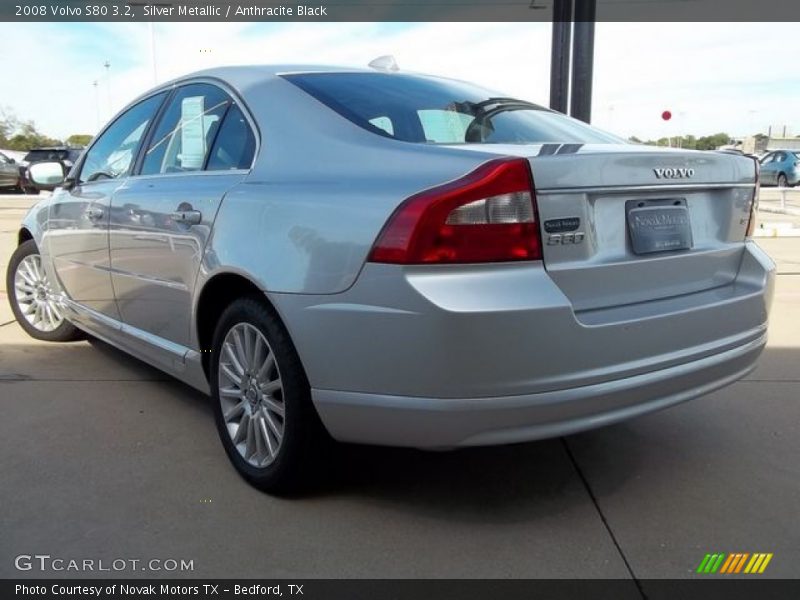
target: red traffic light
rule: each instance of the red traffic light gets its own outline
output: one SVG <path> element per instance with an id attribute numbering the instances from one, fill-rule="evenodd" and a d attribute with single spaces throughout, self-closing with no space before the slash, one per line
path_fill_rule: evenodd
<path id="1" fill-rule="evenodd" d="M 662 114 L 661 116 L 663 120 L 668 121 L 672 118 L 672 114 L 671 111 L 667 110 L 665 110 Z"/>

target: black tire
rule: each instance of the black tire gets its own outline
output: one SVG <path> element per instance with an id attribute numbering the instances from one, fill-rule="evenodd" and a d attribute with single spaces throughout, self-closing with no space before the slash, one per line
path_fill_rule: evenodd
<path id="1" fill-rule="evenodd" d="M 15 317 L 20 326 L 32 337 L 39 340 L 55 342 L 66 342 L 81 339 L 82 335 L 81 331 L 65 319 L 54 330 L 44 331 L 37 328 L 27 320 L 20 307 L 18 300 L 15 279 L 18 267 L 23 260 L 32 255 L 40 255 L 34 240 L 28 240 L 19 245 L 12 255 L 8 267 L 6 277 L 6 287 L 10 304 Z"/>
<path id="2" fill-rule="evenodd" d="M 214 332 L 210 366 L 210 380 L 216 426 L 227 455 L 240 475 L 257 489 L 274 494 L 283 494 L 297 492 L 312 482 L 323 453 L 323 445 L 330 440 L 312 404 L 309 384 L 297 352 L 287 332 L 274 311 L 263 301 L 256 297 L 245 297 L 232 302 L 222 314 Z M 243 323 L 254 326 L 265 338 L 274 356 L 282 385 L 282 398 L 284 410 L 282 439 L 272 462 L 262 467 L 254 466 L 247 461 L 236 447 L 226 425 L 220 394 L 220 362 L 226 337 L 233 327 Z"/>
<path id="3" fill-rule="evenodd" d="M 788 183 L 788 179 L 784 173 L 780 173 L 778 176 L 777 181 L 777 186 L 780 187 L 789 187 Z"/>
<path id="4" fill-rule="evenodd" d="M 39 195 L 40 191 L 39 189 L 31 187 L 24 187 L 23 190 L 25 194 L 30 195 Z"/>

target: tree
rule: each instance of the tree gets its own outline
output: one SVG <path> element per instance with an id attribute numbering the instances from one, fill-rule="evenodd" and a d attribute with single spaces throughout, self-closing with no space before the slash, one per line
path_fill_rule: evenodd
<path id="1" fill-rule="evenodd" d="M 90 143 L 94 136 L 87 134 L 71 134 L 65 141 L 67 145 L 74 146 L 86 146 Z"/>
<path id="2" fill-rule="evenodd" d="M 4 108 L 0 108 L 0 147 L 11 150 L 27 151 L 33 148 L 42 146 L 61 145 L 60 141 L 40 133 L 37 129 L 33 121 L 21 121 L 11 110 Z"/>

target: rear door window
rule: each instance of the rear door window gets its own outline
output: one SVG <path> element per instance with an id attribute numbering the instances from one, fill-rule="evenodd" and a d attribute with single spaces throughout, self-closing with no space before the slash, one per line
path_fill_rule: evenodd
<path id="1" fill-rule="evenodd" d="M 234 105 L 229 109 L 219 130 L 208 157 L 207 170 L 249 169 L 251 167 L 255 150 L 255 137 L 247 120 L 239 107 Z"/>
<path id="2" fill-rule="evenodd" d="M 141 169 L 143 175 L 178 173 L 202 170 L 223 118 L 228 109 L 233 103 L 229 95 L 219 88 L 209 84 L 192 84 L 180 87 L 170 101 L 149 141 L 144 157 Z"/>

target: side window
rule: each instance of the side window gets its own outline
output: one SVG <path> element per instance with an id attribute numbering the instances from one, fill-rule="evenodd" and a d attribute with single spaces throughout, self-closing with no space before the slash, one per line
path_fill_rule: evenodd
<path id="1" fill-rule="evenodd" d="M 376 127 L 385 131 L 390 135 L 394 136 L 394 128 L 393 124 L 391 120 L 388 116 L 380 116 L 369 120 L 369 123 Z"/>
<path id="2" fill-rule="evenodd" d="M 473 116 L 450 110 L 428 109 L 417 110 L 418 116 L 428 142 L 443 143 L 464 143 L 467 129 L 474 118 Z"/>
<path id="3" fill-rule="evenodd" d="M 165 96 L 166 92 L 151 97 L 137 104 L 124 113 L 111 125 L 105 131 L 90 148 L 83 163 L 78 180 L 82 183 L 102 179 L 116 178 L 128 174 L 143 135 Z"/>
<path id="4" fill-rule="evenodd" d="M 210 153 L 206 170 L 250 169 L 255 149 L 255 139 L 251 128 L 238 106 L 234 105 L 229 110 L 224 119 Z"/>
<path id="5" fill-rule="evenodd" d="M 212 145 L 223 117 L 232 103 L 231 99 L 224 91 L 210 84 L 191 84 L 178 89 L 169 103 L 150 140 L 142 166 L 141 175 L 183 172 L 201 170 L 204 166 L 209 147 Z"/>

